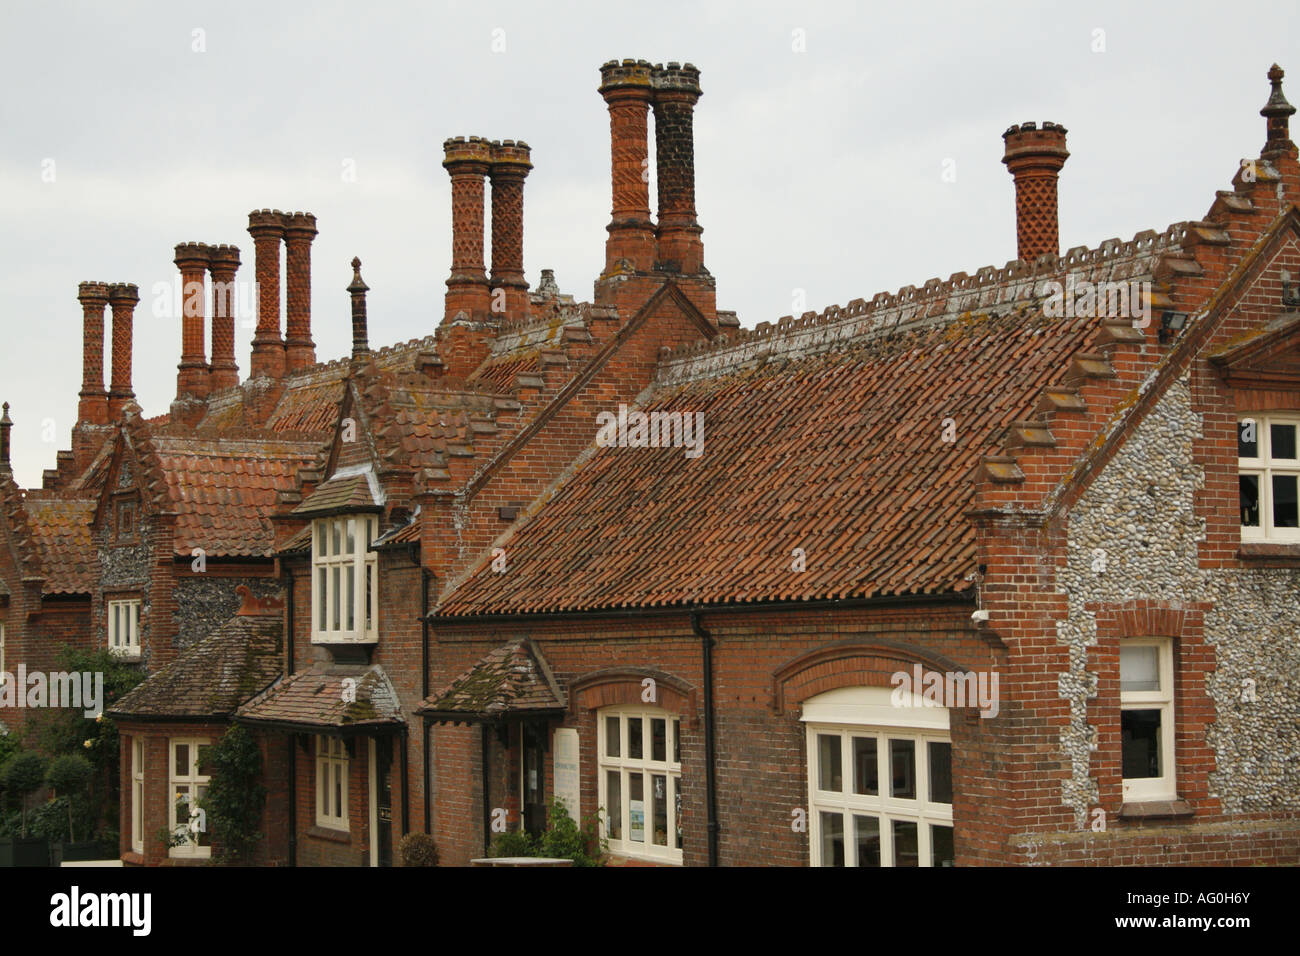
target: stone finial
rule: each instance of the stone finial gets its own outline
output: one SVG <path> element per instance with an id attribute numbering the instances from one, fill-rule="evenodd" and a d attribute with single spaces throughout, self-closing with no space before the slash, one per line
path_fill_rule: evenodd
<path id="1" fill-rule="evenodd" d="M 351 262 L 354 273 L 352 281 L 346 290 L 351 294 L 352 308 L 353 344 L 352 356 L 355 360 L 369 354 L 365 295 L 369 288 L 362 278 L 360 270 L 361 264 L 359 257 L 354 257 Z"/>
<path id="2" fill-rule="evenodd" d="M 1297 148 L 1289 136 L 1289 117 L 1296 112 L 1296 108 L 1287 101 L 1282 89 L 1282 83 L 1285 73 L 1275 62 L 1267 73 L 1271 86 L 1270 97 L 1264 108 L 1260 109 L 1260 115 L 1266 117 L 1267 137 L 1265 147 L 1261 154 L 1262 158 L 1268 158 Z"/>

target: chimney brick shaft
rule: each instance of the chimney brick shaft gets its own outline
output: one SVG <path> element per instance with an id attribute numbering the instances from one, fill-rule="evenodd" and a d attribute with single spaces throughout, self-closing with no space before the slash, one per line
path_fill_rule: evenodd
<path id="1" fill-rule="evenodd" d="M 627 59 L 605 63 L 601 68 L 602 82 L 599 91 L 607 104 L 610 116 L 611 150 L 612 212 L 607 232 L 605 276 L 627 269 L 621 263 L 625 261 L 632 270 L 647 271 L 653 267 L 655 256 L 654 226 L 650 218 L 648 176 L 648 112 L 653 96 L 651 65 L 647 61 Z"/>
<path id="2" fill-rule="evenodd" d="M 361 277 L 361 260 L 355 256 L 351 263 L 354 270 L 353 280 L 347 289 L 351 297 L 351 313 L 353 336 L 352 358 L 361 359 L 369 353 L 366 306 L 366 294 L 368 287 Z"/>
<path id="3" fill-rule="evenodd" d="M 654 106 L 656 141 L 656 165 L 658 181 L 658 243 L 657 258 L 663 269 L 688 274 L 697 274 L 703 269 L 703 250 L 694 202 L 695 190 L 693 136 L 693 110 L 701 94 L 698 80 L 700 71 L 690 64 L 669 63 L 666 68 L 656 67 L 654 71 Z"/>
<path id="4" fill-rule="evenodd" d="M 283 214 L 278 210 L 264 209 L 250 213 L 248 230 L 254 241 L 255 273 L 258 290 L 258 314 L 250 364 L 250 377 L 282 378 L 285 370 L 285 351 L 280 329 L 280 242 L 284 235 Z"/>
<path id="5" fill-rule="evenodd" d="M 1043 255 L 1059 256 L 1059 237 L 1057 191 L 1058 174 L 1069 155 L 1066 149 L 1066 128 L 1046 121 L 1039 130 L 1034 122 L 1010 127 L 1004 134 L 1005 150 L 1003 161 L 1015 179 L 1018 257 L 1029 264 Z"/>
<path id="6" fill-rule="evenodd" d="M 491 286 L 493 290 L 492 309 L 495 317 L 519 320 L 527 316 L 529 309 L 528 286 L 523 269 L 523 246 L 524 182 L 532 166 L 527 143 L 507 140 L 503 143 L 493 143 L 490 175 L 492 194 L 492 261 Z M 504 310 L 498 310 L 498 288 L 504 292 Z"/>
<path id="7" fill-rule="evenodd" d="M 108 301 L 108 285 L 100 282 L 82 282 L 79 286 L 78 297 L 83 309 L 83 382 L 79 397 L 78 418 L 80 422 L 94 424 L 106 424 L 108 420 L 108 396 L 104 386 L 104 311 Z"/>
<path id="8" fill-rule="evenodd" d="M 444 320 L 450 320 L 462 311 L 472 318 L 487 319 L 490 306 L 489 282 L 484 267 L 484 232 L 485 228 L 484 179 L 490 171 L 491 145 L 482 137 L 458 137 L 444 142 L 444 166 L 450 175 L 452 190 L 453 257 L 451 274 L 447 281 Z"/>
<path id="9" fill-rule="evenodd" d="M 209 391 L 209 371 L 205 349 L 205 298 L 204 279 L 209 260 L 209 247 L 201 243 L 183 243 L 175 247 L 175 264 L 180 271 L 182 283 L 182 353 L 178 371 L 177 397 L 188 395 L 194 398 L 204 399 Z"/>
<path id="10" fill-rule="evenodd" d="M 235 276 L 240 263 L 238 247 L 223 244 L 211 248 L 209 265 L 212 287 L 211 360 L 210 387 L 213 392 L 237 386 L 239 381 L 238 367 L 235 357 Z"/>
<path id="11" fill-rule="evenodd" d="M 121 417 L 124 406 L 135 398 L 132 381 L 133 315 L 135 307 L 139 300 L 138 288 L 135 284 L 119 283 L 111 286 L 109 290 L 109 301 L 112 307 L 112 350 L 111 383 L 108 399 L 108 415 L 110 420 L 116 420 Z"/>
<path id="12" fill-rule="evenodd" d="M 0 469 L 8 473 L 11 469 L 11 449 L 10 434 L 12 423 L 9 414 L 10 405 L 5 401 L 0 414 Z"/>
<path id="13" fill-rule="evenodd" d="M 284 232 L 286 248 L 286 302 L 285 371 L 290 372 L 311 366 L 316 362 L 314 343 L 311 337 L 311 244 L 317 233 L 315 216 L 309 213 L 295 212 L 284 217 Z"/>

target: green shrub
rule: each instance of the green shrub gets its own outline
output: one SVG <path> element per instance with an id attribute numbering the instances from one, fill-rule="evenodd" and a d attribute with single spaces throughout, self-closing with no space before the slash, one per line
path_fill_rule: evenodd
<path id="1" fill-rule="evenodd" d="M 522 830 L 498 834 L 493 838 L 489 851 L 490 857 L 541 857 L 572 860 L 575 866 L 603 866 L 604 862 L 602 858 L 608 847 L 607 840 L 599 836 L 599 823 L 597 813 L 586 816 L 581 826 L 572 818 L 563 802 L 553 798 L 548 809 L 548 828 L 536 838 Z"/>
<path id="2" fill-rule="evenodd" d="M 403 866 L 408 867 L 429 867 L 436 866 L 438 861 L 438 853 L 434 839 L 430 835 L 420 832 L 413 832 L 405 835 L 401 840 L 399 846 L 399 851 Z"/>
<path id="3" fill-rule="evenodd" d="M 89 760 L 79 755 L 62 755 L 52 761 L 45 775 L 45 781 L 57 797 L 61 797 L 66 804 L 69 841 L 75 842 L 74 804 L 88 803 L 88 785 L 93 773 L 93 768 Z"/>
<path id="4" fill-rule="evenodd" d="M 19 801 L 22 813 L 22 837 L 28 836 L 27 815 L 28 798 L 43 785 L 46 763 L 45 758 L 35 752 L 23 751 L 10 758 L 0 772 L 6 792 Z"/>
<path id="5" fill-rule="evenodd" d="M 525 831 L 519 830 L 500 833 L 493 836 L 489 850 L 489 856 L 494 858 L 505 857 L 520 857 L 539 856 L 532 836 Z"/>
<path id="6" fill-rule="evenodd" d="M 208 751 L 207 760 L 210 776 L 209 787 L 200 804 L 207 814 L 207 821 L 217 842 L 217 863 L 237 863 L 246 861 L 262 838 L 259 828 L 267 790 L 261 784 L 262 762 L 260 750 L 252 736 L 240 724 L 236 724 Z"/>

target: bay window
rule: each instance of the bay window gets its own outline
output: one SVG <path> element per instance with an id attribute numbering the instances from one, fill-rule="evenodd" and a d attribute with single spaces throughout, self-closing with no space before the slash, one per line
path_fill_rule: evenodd
<path id="1" fill-rule="evenodd" d="M 317 519 L 313 524 L 313 549 L 312 603 L 313 641 L 318 643 L 341 642 L 369 643 L 377 640 L 376 622 L 378 601 L 377 555 L 368 549 L 377 535 L 378 517 L 364 514 Z"/>

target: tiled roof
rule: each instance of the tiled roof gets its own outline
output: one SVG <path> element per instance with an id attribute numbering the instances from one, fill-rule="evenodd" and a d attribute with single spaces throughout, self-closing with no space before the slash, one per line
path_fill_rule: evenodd
<path id="1" fill-rule="evenodd" d="M 381 666 L 333 666 L 327 670 L 309 670 L 285 677 L 239 709 L 238 717 L 251 722 L 329 729 L 359 726 L 378 726 L 405 723 L 395 689 Z"/>
<path id="2" fill-rule="evenodd" d="M 282 671 L 283 625 L 279 614 L 235 615 L 211 635 L 184 652 L 174 661 L 164 666 L 127 694 L 109 713 L 116 716 L 159 719 L 174 717 L 229 717 L 240 705 L 272 683 Z"/>
<path id="3" fill-rule="evenodd" d="M 366 473 L 344 477 L 335 477 L 317 487 L 300 505 L 293 509 L 293 514 L 302 515 L 320 514 L 343 511 L 352 511 L 377 507 L 377 503 L 371 490 L 370 479 Z"/>
<path id="4" fill-rule="evenodd" d="M 544 659 L 531 642 L 525 640 L 510 643 L 495 649 L 440 691 L 434 693 L 421 704 L 417 712 L 440 715 L 464 715 L 468 717 L 493 717 L 508 713 L 562 710 L 566 707 L 564 694 L 554 679 Z"/>
<path id="5" fill-rule="evenodd" d="M 1093 281 L 1149 279 L 1161 256 L 1179 255 L 1183 225 L 1123 243 L 1110 239 L 1097 250 L 1072 250 L 1055 262 L 1018 263 L 863 301 L 692 346 L 666 358 L 641 411 L 702 415 L 702 454 L 687 458 L 685 447 L 594 447 L 557 491 L 505 541 L 510 571 L 493 574 L 485 561 L 443 597 L 438 613 L 458 615 L 967 592 L 976 567 L 975 528 L 965 517 L 975 493 L 974 473 L 1015 424 L 1034 418 L 1043 387 L 1064 381 L 1073 355 L 1089 348 L 1102 327 L 1096 317 L 1056 318 L 1044 315 L 1045 282 L 1080 272 Z"/>
<path id="6" fill-rule="evenodd" d="M 91 536 L 91 522 L 96 505 L 95 500 L 57 496 L 44 497 L 39 491 L 28 491 L 24 504 L 27 514 L 27 525 L 45 576 L 44 592 L 49 594 L 66 593 L 91 593 L 98 579 L 99 567 Z"/>
<path id="7" fill-rule="evenodd" d="M 297 488 L 297 470 L 310 466 L 320 447 L 314 442 L 276 440 L 250 441 L 157 434 L 151 438 L 174 510 L 178 513 L 175 547 L 177 554 L 190 555 L 192 548 L 201 547 L 211 556 L 266 556 L 273 550 L 274 534 L 269 516 L 277 505 L 277 493 Z"/>

